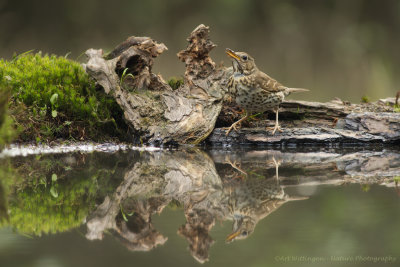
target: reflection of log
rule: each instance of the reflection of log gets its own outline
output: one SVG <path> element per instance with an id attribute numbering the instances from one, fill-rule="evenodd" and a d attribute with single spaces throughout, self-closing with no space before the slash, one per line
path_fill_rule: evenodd
<path id="1" fill-rule="evenodd" d="M 308 185 L 341 184 L 345 182 L 356 183 L 382 184 L 388 186 L 395 186 L 394 177 L 400 176 L 400 155 L 394 151 L 368 151 L 356 152 L 341 150 L 341 153 L 329 152 L 284 152 L 272 150 L 252 151 L 241 151 L 237 152 L 218 150 L 211 150 L 211 156 L 218 167 L 226 165 L 227 159 L 239 163 L 243 171 L 256 175 L 271 176 L 274 172 L 274 167 L 271 159 L 274 158 L 281 163 L 279 177 L 283 186 L 288 185 Z M 222 177 L 226 174 L 219 173 Z"/>
<path id="2" fill-rule="evenodd" d="M 395 182 L 393 178 L 400 175 L 400 157 L 399 153 L 391 151 L 376 152 L 370 151 L 372 152 L 361 152 L 345 155 L 336 160 L 338 170 L 345 172 L 347 174 L 346 181 L 354 183 L 375 183 L 384 184 L 388 186 L 395 186 Z"/>
<path id="3" fill-rule="evenodd" d="M 214 242 L 212 238 L 210 237 L 209 232 L 214 225 L 215 221 L 215 216 L 206 210 L 193 210 L 185 212 L 185 216 L 187 221 L 185 225 L 181 226 L 178 231 L 179 234 L 183 236 L 188 240 L 189 244 L 190 251 L 192 255 L 195 259 L 201 263 L 207 262 L 208 258 L 208 252 L 210 247 Z"/>
<path id="4" fill-rule="evenodd" d="M 130 208 L 133 212 L 133 220 L 126 222 L 125 219 L 122 214 L 122 205 L 118 198 L 119 190 L 117 189 L 116 194 L 112 200 L 108 196 L 104 201 L 90 217 L 91 217 L 87 224 L 88 232 L 85 237 L 90 240 L 99 239 L 103 239 L 104 231 L 109 230 L 113 230 L 113 234 L 130 250 L 135 251 L 148 251 L 159 245 L 163 244 L 168 240 L 156 230 L 151 222 L 151 215 L 159 209 L 162 210 L 166 203 L 161 202 L 161 208 L 157 205 L 152 205 L 154 201 L 153 199 L 140 200 L 133 204 L 131 203 Z"/>
<path id="5" fill-rule="evenodd" d="M 167 239 L 154 228 L 151 218 L 153 214 L 160 213 L 173 200 L 178 202 L 182 207 L 187 222 L 178 229 L 178 233 L 188 241 L 191 254 L 200 262 L 208 261 L 209 250 L 213 242 L 210 232 L 216 221 L 233 220 L 233 232 L 228 236 L 227 241 L 246 238 L 254 231 L 258 222 L 289 201 L 306 199 L 285 191 L 287 187 L 308 188 L 326 184 L 340 185 L 346 182 L 359 183 L 380 183 L 390 186 L 394 185 L 393 176 L 400 175 L 399 155 L 390 151 L 337 153 L 333 151 L 321 152 L 285 152 L 269 150 L 255 151 L 210 150 L 209 155 L 198 149 L 190 149 L 183 151 L 143 152 L 133 166 L 125 172 L 124 180 L 111 197 L 106 197 L 103 203 L 89 217 L 87 225 L 88 229 L 87 239 L 101 239 L 104 231 L 108 229 L 130 250 L 152 250 L 155 246 L 165 243 Z M 275 164 L 280 163 L 279 176 Z M 298 190 L 307 196 L 313 194 Z M 232 162 L 236 164 L 236 168 L 232 167 Z"/>
<path id="6" fill-rule="evenodd" d="M 155 229 L 151 221 L 151 215 L 155 213 L 160 213 L 164 207 L 168 204 L 171 199 L 166 199 L 163 197 L 134 200 L 128 198 L 133 194 L 131 190 L 138 191 L 138 194 L 142 193 L 146 193 L 157 187 L 157 181 L 152 181 L 156 183 L 147 185 L 146 182 L 152 182 L 147 180 L 142 185 L 144 186 L 135 187 L 136 180 L 143 173 L 142 166 L 139 162 L 133 168 L 125 174 L 124 180 L 116 190 L 112 197 L 106 197 L 102 204 L 98 206 L 96 210 L 89 216 L 90 218 L 87 223 L 87 227 L 88 231 L 85 237 L 90 240 L 103 239 L 104 232 L 107 230 L 113 230 L 113 234 L 129 249 L 133 251 L 148 251 L 157 246 L 165 243 L 167 239 Z M 126 223 L 126 213 L 132 213 L 132 220 Z"/>
<path id="7" fill-rule="evenodd" d="M 154 213 L 160 213 L 168 203 L 174 199 L 182 204 L 187 211 L 188 222 L 179 232 L 188 239 L 193 256 L 201 262 L 207 261 L 208 255 L 208 250 L 213 241 L 208 233 L 214 224 L 215 218 L 223 218 L 224 209 L 221 209 L 221 181 L 215 169 L 213 162 L 204 152 L 195 149 L 186 152 L 180 151 L 160 153 L 144 153 L 138 162 L 129 170 L 125 174 L 124 180 L 111 197 L 106 197 L 102 204 L 90 215 L 87 224 L 88 231 L 86 235 L 87 239 L 102 239 L 105 230 L 111 230 L 118 239 L 130 250 L 151 250 L 156 246 L 164 243 L 168 239 L 162 235 L 152 226 L 151 217 Z M 216 207 L 217 211 L 209 214 L 205 211 L 208 207 L 212 209 Z"/>
<path id="8" fill-rule="evenodd" d="M 155 229 L 151 221 L 151 215 L 159 210 L 161 211 L 169 201 L 162 198 L 149 198 L 151 199 L 139 200 L 134 200 L 133 203 L 124 203 L 124 206 L 128 206 L 126 210 L 121 203 L 121 212 L 117 218 L 116 216 L 116 226 L 114 236 L 120 240 L 130 251 L 149 251 L 159 245 L 163 245 L 168 239 Z M 125 215 L 129 212 L 132 215 Z M 124 214 L 122 214 L 122 209 L 124 209 Z M 131 216 L 128 221 L 127 216 Z"/>
<path id="9" fill-rule="evenodd" d="M 209 249 L 213 242 L 209 234 L 216 220 L 233 220 L 235 227 L 249 226 L 243 222 L 251 221 L 251 228 L 246 231 L 248 235 L 252 233 L 259 220 L 266 216 L 281 205 L 272 204 L 274 207 L 262 208 L 265 203 L 276 203 L 281 200 L 282 204 L 289 199 L 275 179 L 253 179 L 243 183 L 231 182 L 223 183 L 215 168 L 214 163 L 206 153 L 196 149 L 186 151 L 166 151 L 162 153 L 144 153 L 138 162 L 134 164 L 133 168 L 125 173 L 124 180 L 111 197 L 107 197 L 101 205 L 90 216 L 87 224 L 88 232 L 86 236 L 89 239 L 101 239 L 105 230 L 110 229 L 131 250 L 148 250 L 165 242 L 166 238 L 160 235 L 151 222 L 151 215 L 162 210 L 172 199 L 177 201 L 183 206 L 187 221 L 185 225 L 181 226 L 178 232 L 188 240 L 191 253 L 199 262 L 207 262 Z M 133 216 L 124 218 L 129 222 L 122 220 L 124 212 L 128 214 L 133 212 Z"/>

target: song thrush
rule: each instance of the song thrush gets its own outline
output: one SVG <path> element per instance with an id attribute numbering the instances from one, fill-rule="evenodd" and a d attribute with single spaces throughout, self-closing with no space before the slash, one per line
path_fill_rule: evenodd
<path id="1" fill-rule="evenodd" d="M 233 73 L 228 82 L 228 89 L 230 93 L 235 99 L 238 106 L 245 109 L 246 115 L 242 118 L 230 126 L 227 130 L 226 135 L 233 129 L 237 130 L 237 125 L 241 122 L 248 118 L 249 113 L 254 112 L 264 112 L 271 109 L 275 111 L 276 116 L 275 126 L 271 134 L 275 134 L 276 130 L 281 131 L 278 120 L 278 114 L 279 104 L 283 102 L 284 98 L 293 92 L 301 92 L 308 91 L 307 89 L 297 88 L 288 88 L 258 69 L 253 58 L 248 54 L 244 52 L 235 52 L 227 47 L 226 51 L 227 55 L 233 58 Z"/>
<path id="2" fill-rule="evenodd" d="M 254 230 L 258 222 L 276 210 L 284 204 L 290 201 L 304 200 L 309 198 L 307 197 L 295 196 L 290 196 L 284 192 L 284 188 L 279 183 L 278 170 L 279 164 L 273 157 L 273 161 L 275 165 L 275 173 L 276 179 L 271 178 L 263 179 L 252 177 L 247 177 L 247 179 L 238 184 L 232 184 L 232 186 L 227 186 L 223 189 L 229 193 L 230 201 L 229 209 L 233 220 L 233 232 L 227 236 L 226 241 L 229 242 L 240 239 L 244 239 L 254 232 Z"/>

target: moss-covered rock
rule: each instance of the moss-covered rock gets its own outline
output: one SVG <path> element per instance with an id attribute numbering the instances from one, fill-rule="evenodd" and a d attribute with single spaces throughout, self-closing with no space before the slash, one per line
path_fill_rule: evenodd
<path id="1" fill-rule="evenodd" d="M 50 141 L 60 138 L 67 139 L 67 138 L 83 140 L 88 139 L 98 141 L 117 139 L 126 139 L 127 126 L 124 122 L 122 111 L 115 101 L 95 86 L 79 63 L 65 58 L 52 55 L 43 55 L 39 53 L 26 53 L 15 57 L 11 61 L 0 60 L 0 88 L 11 88 L 10 114 L 19 130 L 18 141 Z"/>

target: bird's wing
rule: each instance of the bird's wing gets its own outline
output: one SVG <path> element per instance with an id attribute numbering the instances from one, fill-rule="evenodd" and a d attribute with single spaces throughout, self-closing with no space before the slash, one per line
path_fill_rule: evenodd
<path id="1" fill-rule="evenodd" d="M 256 87 L 261 89 L 267 92 L 271 93 L 275 92 L 279 92 L 284 91 L 287 87 L 284 86 L 266 74 L 262 72 L 260 72 L 259 75 L 256 76 L 255 81 Z"/>

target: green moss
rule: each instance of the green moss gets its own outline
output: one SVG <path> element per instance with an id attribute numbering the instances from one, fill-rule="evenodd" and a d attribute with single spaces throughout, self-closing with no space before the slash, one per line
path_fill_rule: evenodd
<path id="1" fill-rule="evenodd" d="M 15 57 L 10 61 L 0 60 L 0 88 L 11 88 L 11 96 L 10 113 L 21 132 L 18 138 L 22 141 L 38 140 L 43 141 L 48 141 L 60 138 L 103 140 L 112 137 L 122 137 L 126 131 L 127 127 L 122 118 L 122 111 L 115 101 L 106 95 L 102 90 L 98 90 L 78 62 L 71 61 L 63 57 L 58 57 L 54 55 L 47 55 L 27 53 Z"/>
<path id="2" fill-rule="evenodd" d="M 369 103 L 370 102 L 370 98 L 368 96 L 364 95 L 361 99 L 361 102 L 364 103 Z"/>
<path id="3" fill-rule="evenodd" d="M 0 88 L 0 151 L 4 146 L 4 145 L 8 144 L 12 141 L 16 134 L 16 132 L 13 126 L 13 121 L 10 117 L 8 113 L 8 112 L 9 90 L 2 88 Z"/>
<path id="4" fill-rule="evenodd" d="M 0 127 L 0 151 L 6 145 L 11 143 L 14 139 L 17 134 L 17 132 L 14 127 L 14 123 L 12 119 L 7 115 L 6 115 L 2 124 Z"/>
<path id="5" fill-rule="evenodd" d="M 174 91 L 175 90 L 177 89 L 184 84 L 184 82 L 183 78 L 171 77 L 168 81 L 168 83 Z"/>

